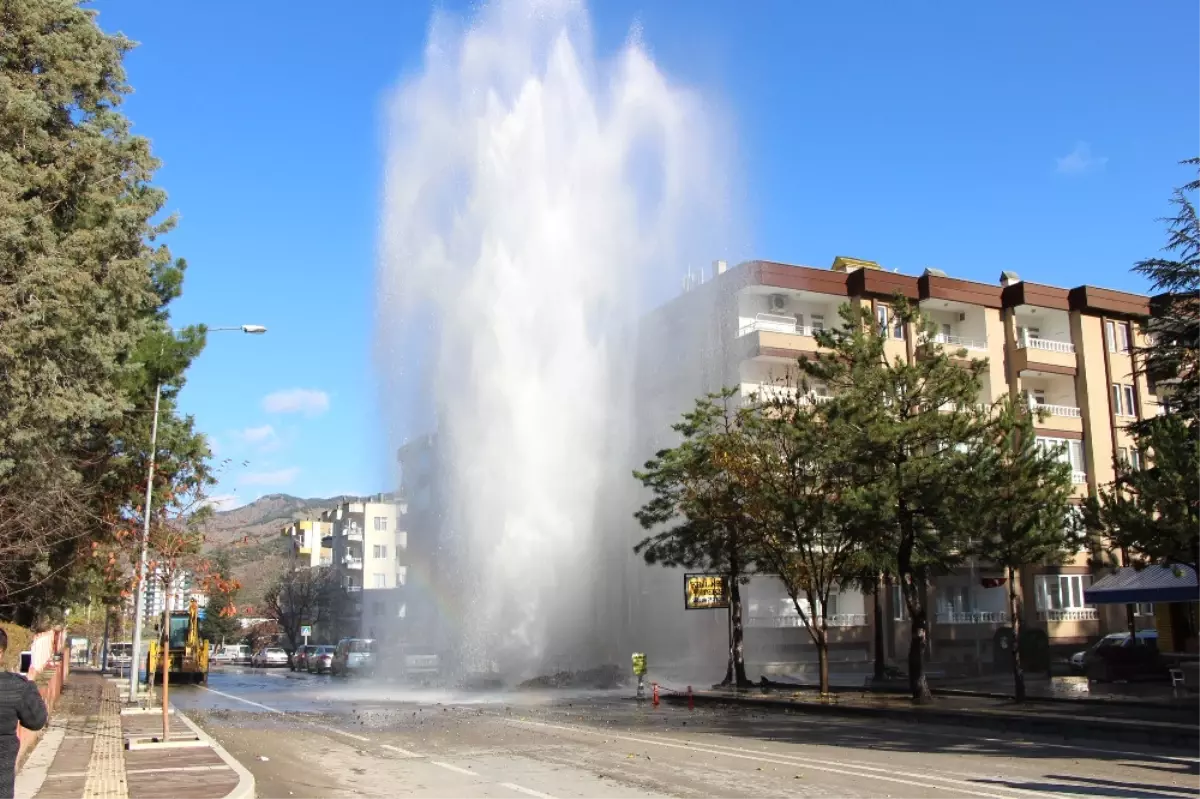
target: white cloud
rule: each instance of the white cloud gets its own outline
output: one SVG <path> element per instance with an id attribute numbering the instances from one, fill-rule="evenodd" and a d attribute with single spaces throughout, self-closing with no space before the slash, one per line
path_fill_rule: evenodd
<path id="1" fill-rule="evenodd" d="M 322 390 L 312 389 L 294 388 L 275 392 L 264 397 L 262 404 L 265 411 L 272 413 L 303 413 L 309 416 L 315 416 L 328 410 L 330 403 L 328 394 Z"/>
<path id="2" fill-rule="evenodd" d="M 1090 145 L 1086 142 L 1077 142 L 1073 150 L 1065 156 L 1056 159 L 1058 173 L 1068 175 L 1080 175 L 1102 170 L 1109 160 L 1106 156 L 1093 156 Z"/>
<path id="3" fill-rule="evenodd" d="M 204 500 L 203 505 L 212 507 L 214 511 L 221 511 L 230 510 L 247 503 L 235 494 L 222 494 L 208 497 Z"/>
<path id="4" fill-rule="evenodd" d="M 248 443 L 255 444 L 259 444 L 266 443 L 273 440 L 276 436 L 276 432 L 272 425 L 267 424 L 262 426 L 247 428 L 240 432 L 241 438 Z"/>
<path id="5" fill-rule="evenodd" d="M 297 466 L 271 471 L 247 473 L 241 477 L 240 482 L 246 485 L 287 485 L 294 481 L 301 471 Z"/>

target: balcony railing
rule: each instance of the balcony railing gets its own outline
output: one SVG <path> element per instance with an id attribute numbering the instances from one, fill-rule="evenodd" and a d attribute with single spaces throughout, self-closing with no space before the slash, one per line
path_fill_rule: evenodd
<path id="1" fill-rule="evenodd" d="M 361 570 L 363 567 L 363 560 L 360 558 L 349 556 L 343 558 L 342 562 L 345 567 L 351 569 L 357 569 Z"/>
<path id="2" fill-rule="evenodd" d="M 1073 608 L 1071 609 L 1045 610 L 1038 610 L 1038 621 L 1055 622 L 1098 621 L 1098 611 L 1094 608 Z"/>
<path id="3" fill-rule="evenodd" d="M 318 566 L 325 567 L 332 566 L 332 558 L 320 558 L 318 562 Z"/>
<path id="4" fill-rule="evenodd" d="M 940 624 L 960 625 L 981 624 L 1000 624 L 1008 622 L 1008 613 L 1004 611 L 951 611 L 936 614 L 936 622 Z"/>
<path id="5" fill-rule="evenodd" d="M 1034 403 L 1030 405 L 1032 409 L 1041 411 L 1051 416 L 1077 418 L 1081 418 L 1081 411 L 1079 407 L 1050 404 L 1038 404 Z"/>
<path id="6" fill-rule="evenodd" d="M 743 336 L 758 331 L 790 333 L 808 336 L 814 336 L 814 328 L 810 326 L 797 324 L 795 317 L 791 316 L 761 313 L 756 315 L 753 321 L 747 323 L 740 328 L 738 335 Z"/>
<path id="7" fill-rule="evenodd" d="M 934 335 L 933 340 L 937 343 L 949 346 L 974 350 L 986 351 L 988 347 L 986 340 L 980 340 L 949 334 L 938 333 Z"/>
<path id="8" fill-rule="evenodd" d="M 361 528 L 350 528 L 345 531 L 345 536 L 348 540 L 355 541 L 363 541 L 363 532 Z"/>
<path id="9" fill-rule="evenodd" d="M 1036 349 L 1040 350 L 1070 354 L 1075 353 L 1075 347 L 1071 342 L 1029 336 L 1022 334 L 1019 338 L 1017 344 L 1018 348 Z"/>
<path id="10" fill-rule="evenodd" d="M 1084 471 L 1073 470 L 1071 474 L 1072 483 L 1078 485 L 1087 484 L 1087 473 Z"/>
<path id="11" fill-rule="evenodd" d="M 357 593 L 362 591 L 362 585 L 348 585 L 344 586 L 344 590 L 349 593 Z"/>
<path id="12" fill-rule="evenodd" d="M 788 615 L 766 616 L 753 616 L 749 618 L 749 627 L 797 628 L 806 626 L 800 616 L 790 614 Z M 863 626 L 867 625 L 867 614 L 840 613 L 838 614 L 830 614 L 826 621 L 828 628 L 841 628 Z M 815 622 L 815 618 L 809 620 Z"/>

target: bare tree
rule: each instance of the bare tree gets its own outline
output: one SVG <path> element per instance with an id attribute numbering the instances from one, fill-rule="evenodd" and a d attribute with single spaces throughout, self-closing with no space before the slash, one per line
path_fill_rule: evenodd
<path id="1" fill-rule="evenodd" d="M 335 585 L 331 570 L 320 568 L 302 568 L 283 572 L 270 587 L 264 599 L 265 608 L 268 614 L 276 620 L 289 645 L 290 652 L 294 652 L 301 642 L 300 628 L 306 625 L 318 626 L 330 618 Z"/>

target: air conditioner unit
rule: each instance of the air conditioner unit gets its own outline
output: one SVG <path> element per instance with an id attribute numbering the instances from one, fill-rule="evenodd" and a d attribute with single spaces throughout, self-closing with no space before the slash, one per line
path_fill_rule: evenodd
<path id="1" fill-rule="evenodd" d="M 773 312 L 781 312 L 786 309 L 787 301 L 786 295 L 780 294 L 771 294 L 769 297 L 769 309 Z"/>

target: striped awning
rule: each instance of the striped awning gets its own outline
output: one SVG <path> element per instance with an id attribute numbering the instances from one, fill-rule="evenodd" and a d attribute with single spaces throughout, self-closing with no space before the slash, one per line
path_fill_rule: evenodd
<path id="1" fill-rule="evenodd" d="M 1112 604 L 1194 602 L 1200 599 L 1196 575 L 1190 567 L 1181 565 L 1163 566 L 1156 565 L 1139 569 L 1128 567 L 1121 568 L 1097 581 L 1084 591 L 1085 604 Z"/>

